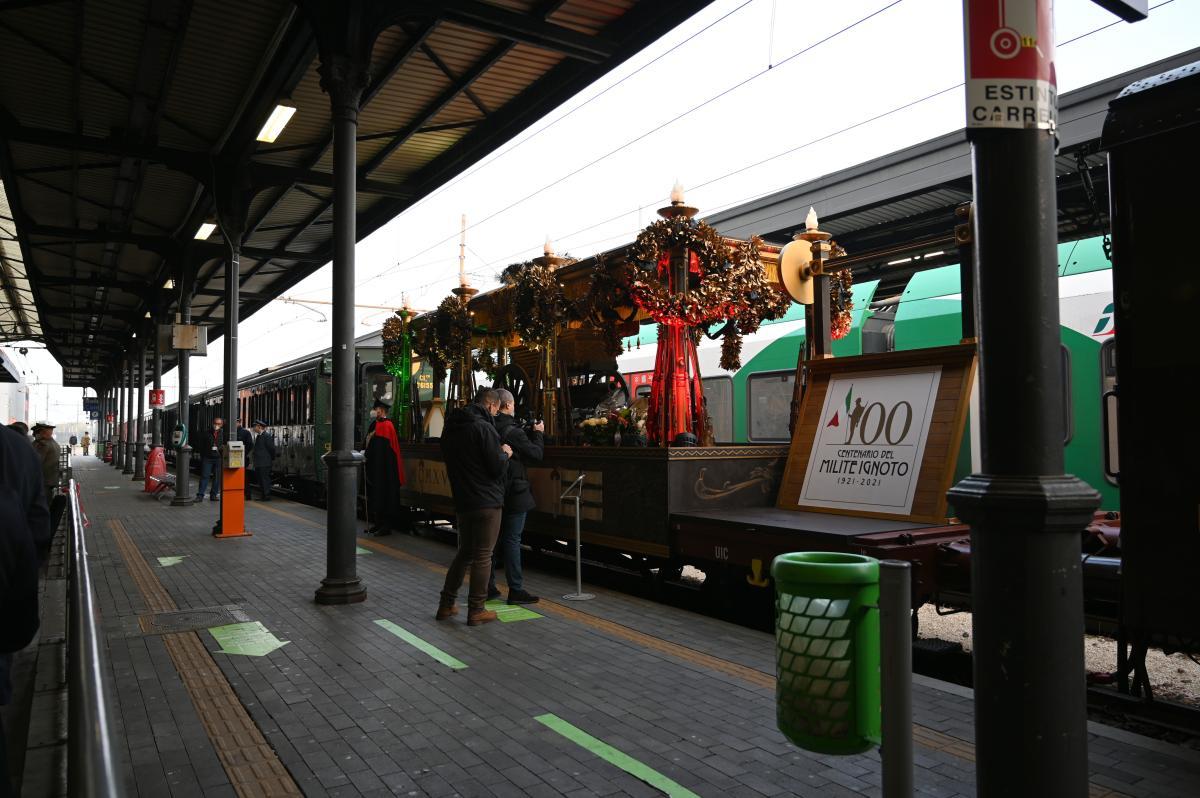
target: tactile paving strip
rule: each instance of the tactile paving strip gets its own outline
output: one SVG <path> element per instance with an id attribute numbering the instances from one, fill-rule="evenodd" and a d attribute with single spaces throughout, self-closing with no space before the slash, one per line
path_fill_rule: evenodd
<path id="1" fill-rule="evenodd" d="M 217 664 L 194 631 L 163 633 L 164 644 L 189 694 L 230 781 L 239 796 L 301 796 L 302 792 L 250 717 Z M 109 524 L 128 571 L 142 595 L 148 609 L 159 615 L 194 615 L 197 611 L 178 612 L 175 603 L 149 566 L 121 522 L 114 518 Z"/>

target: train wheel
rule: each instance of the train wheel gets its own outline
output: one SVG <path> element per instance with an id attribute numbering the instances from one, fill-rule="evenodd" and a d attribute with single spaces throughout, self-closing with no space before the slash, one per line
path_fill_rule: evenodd
<path id="1" fill-rule="evenodd" d="M 514 395 L 514 415 L 519 418 L 527 417 L 532 410 L 533 391 L 531 381 L 527 372 L 517 364 L 511 363 L 498 370 L 492 389 L 505 389 Z"/>

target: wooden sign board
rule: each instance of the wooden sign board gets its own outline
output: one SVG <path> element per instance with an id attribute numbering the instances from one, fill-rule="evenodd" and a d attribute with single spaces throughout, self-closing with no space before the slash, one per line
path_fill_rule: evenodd
<path id="1" fill-rule="evenodd" d="M 965 344 L 947 347 L 808 361 L 809 377 L 777 502 L 778 508 L 931 523 L 943 523 L 947 507 L 946 492 L 950 488 L 963 435 L 975 371 L 975 345 Z"/>

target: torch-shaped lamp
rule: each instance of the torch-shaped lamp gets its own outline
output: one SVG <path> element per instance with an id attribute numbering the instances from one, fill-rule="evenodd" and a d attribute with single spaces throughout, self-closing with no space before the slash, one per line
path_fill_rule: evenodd
<path id="1" fill-rule="evenodd" d="M 681 319 L 661 320 L 661 331 L 653 378 L 647 423 L 651 439 L 664 445 L 687 442 L 694 446 L 700 435 L 703 418 L 703 392 L 695 346 L 689 333 L 689 326 Z M 685 246 L 678 246 L 663 255 L 663 260 L 658 266 L 661 275 L 664 271 L 671 294 L 687 294 L 693 274 L 700 280 L 698 257 Z M 657 211 L 665 219 L 691 219 L 699 210 L 685 204 L 682 186 L 677 181 L 671 193 L 671 204 Z"/>
<path id="2" fill-rule="evenodd" d="M 560 400 L 563 395 L 560 388 L 563 375 L 559 366 L 557 351 L 558 330 L 555 329 L 543 348 L 540 369 L 540 405 L 541 415 L 545 425 L 545 434 L 552 440 L 558 440 L 559 432 L 570 422 L 565 405 L 560 408 Z M 551 240 L 547 236 L 543 249 L 543 255 L 531 260 L 536 266 L 556 270 L 568 260 L 556 255 Z"/>

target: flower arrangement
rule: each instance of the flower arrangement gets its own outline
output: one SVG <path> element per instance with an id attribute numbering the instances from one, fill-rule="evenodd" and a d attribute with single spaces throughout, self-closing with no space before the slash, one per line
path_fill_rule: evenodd
<path id="1" fill-rule="evenodd" d="M 646 446 L 646 417 L 635 407 L 625 407 L 585 419 L 578 425 L 585 444 L 593 446 L 608 446 L 616 445 L 633 446 Z"/>

